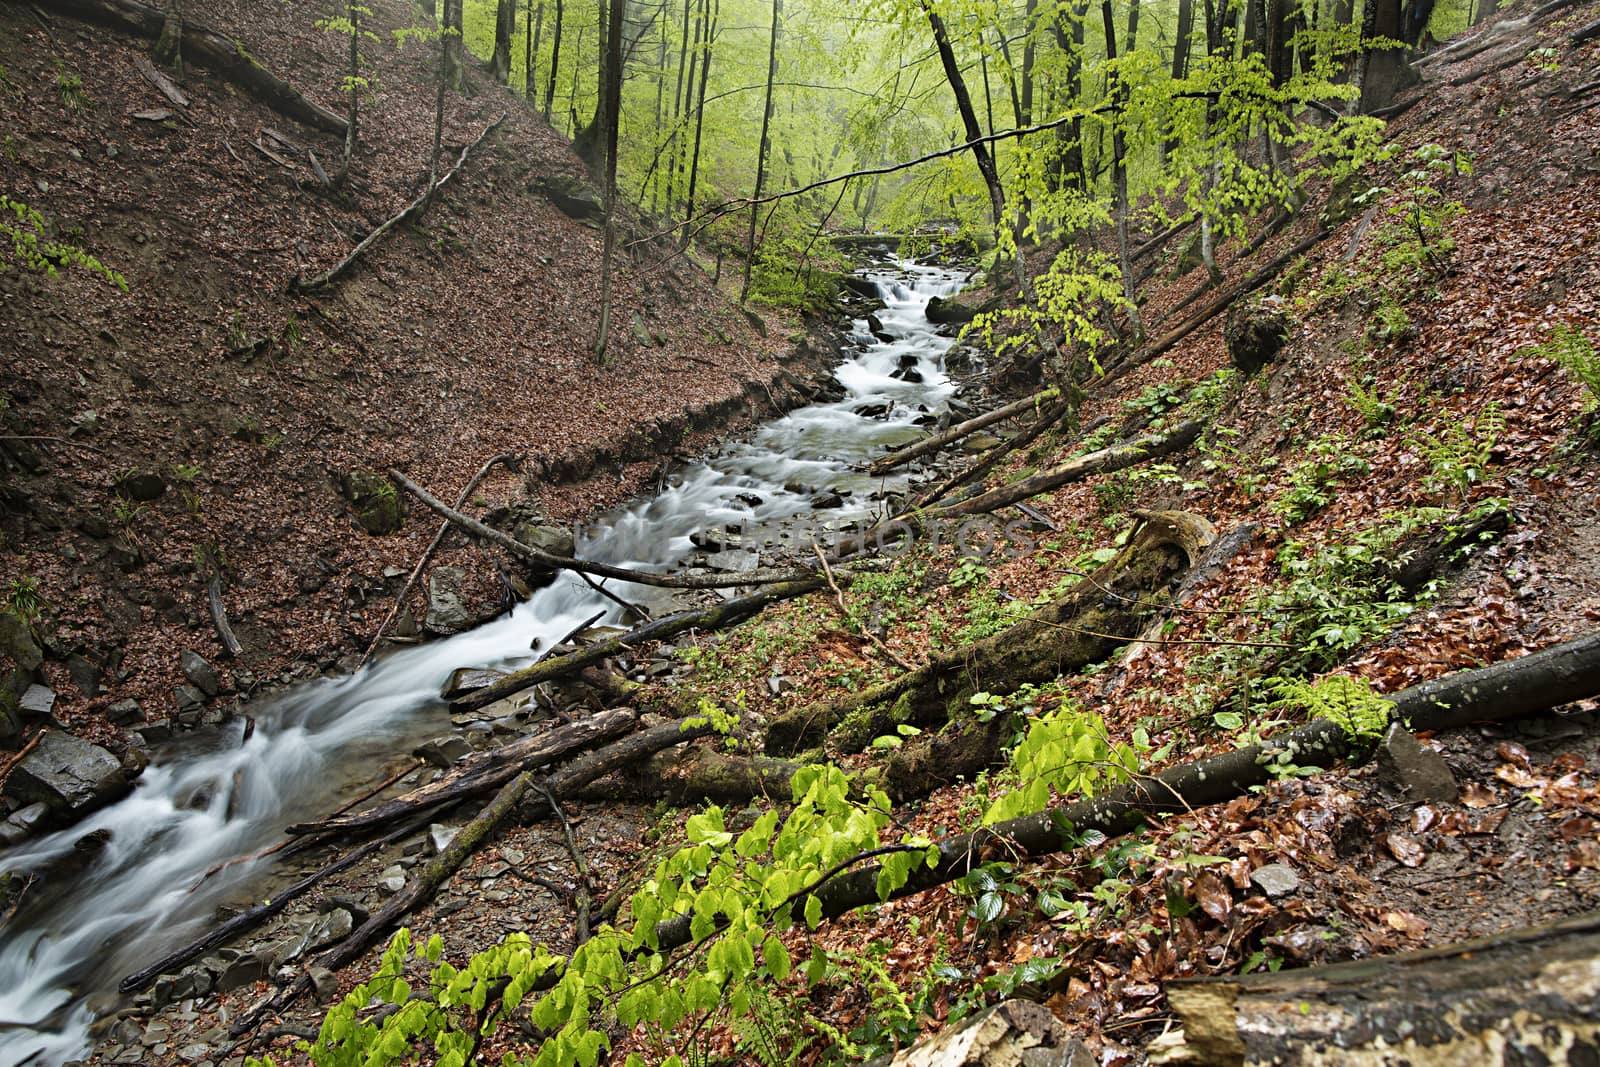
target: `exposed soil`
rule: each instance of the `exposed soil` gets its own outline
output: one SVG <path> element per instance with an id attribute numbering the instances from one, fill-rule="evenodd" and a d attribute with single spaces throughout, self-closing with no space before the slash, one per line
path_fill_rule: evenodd
<path id="1" fill-rule="evenodd" d="M 6 131 L 0 189 L 45 213 L 52 235 L 78 243 L 128 279 L 127 293 L 82 272 L 0 275 L 0 390 L 9 400 L 3 423 L 5 442 L 0 585 L 33 577 L 44 601 L 56 717 L 74 731 L 104 741 L 115 734 L 102 717 L 108 704 L 133 696 L 151 722 L 171 712 L 179 648 L 193 648 L 216 662 L 220 649 L 204 607 L 208 574 L 223 575 L 225 605 L 245 650 L 223 681 L 244 692 L 293 667 L 307 674 L 364 648 L 436 524 L 418 507 L 395 534 L 368 536 L 335 488 L 339 475 L 395 466 L 449 498 L 491 455 L 514 452 L 521 462 L 498 470 L 474 496 L 489 505 L 530 494 L 556 522 L 574 521 L 649 484 L 664 460 L 702 448 L 717 430 L 796 399 L 785 363 L 807 376 L 822 360 L 776 319 L 766 339 L 694 267 L 647 242 L 620 261 L 607 363 L 593 360 L 601 237 L 595 225 L 570 219 L 532 186 L 546 176 L 584 176 L 571 149 L 515 96 L 472 69 L 466 95 L 447 94 L 445 164 L 502 112 L 508 116 L 422 220 L 381 240 L 348 279 L 309 299 L 287 295 L 289 279 L 322 271 L 423 188 L 432 129 L 432 53 L 416 43 L 396 53 L 389 39 L 408 9 L 375 4 L 383 87 L 364 109 L 361 144 L 347 189 L 323 196 L 302 158 L 286 169 L 255 148 L 273 128 L 335 169 L 343 139 L 300 127 L 197 68 L 181 81 L 193 102 L 183 116 L 156 123 L 131 116 L 167 103 L 133 65 L 149 43 L 17 5 L 0 12 L 0 122 Z M 189 17 L 241 38 L 267 67 L 335 110 L 344 39 L 318 30 L 305 7 L 204 0 Z M 504 595 L 489 555 L 452 538 L 438 560 L 467 570 L 471 606 L 489 613 Z M 152 502 L 124 501 L 111 485 L 130 472 L 159 474 L 168 488 Z M 85 691 L 62 666 L 71 655 L 88 661 L 98 678 Z"/>

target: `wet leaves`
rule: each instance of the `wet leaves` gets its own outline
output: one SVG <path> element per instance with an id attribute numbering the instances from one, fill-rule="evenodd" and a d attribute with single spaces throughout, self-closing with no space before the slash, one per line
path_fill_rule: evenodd
<path id="1" fill-rule="evenodd" d="M 1405 866 L 1414 868 L 1422 865 L 1427 857 L 1426 850 L 1413 837 L 1397 832 L 1386 835 L 1384 839 L 1385 847 L 1396 860 Z"/>

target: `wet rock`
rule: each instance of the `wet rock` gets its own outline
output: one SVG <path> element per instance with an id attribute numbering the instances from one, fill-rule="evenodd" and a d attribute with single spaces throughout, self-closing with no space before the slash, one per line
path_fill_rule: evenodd
<path id="1" fill-rule="evenodd" d="M 221 681 L 216 671 L 208 661 L 192 650 L 185 649 L 180 655 L 180 669 L 189 683 L 202 692 L 207 698 L 214 697 L 222 690 Z"/>
<path id="2" fill-rule="evenodd" d="M 338 988 L 337 977 L 326 967 L 313 967 L 306 973 L 312 984 L 314 994 L 318 1001 L 323 1002 L 329 1001 L 337 994 Z"/>
<path id="3" fill-rule="evenodd" d="M 1232 364 L 1246 376 L 1253 375 L 1278 355 L 1290 336 L 1291 322 L 1282 298 L 1274 295 L 1255 301 L 1239 301 L 1229 307 L 1224 324 L 1224 337 Z"/>
<path id="4" fill-rule="evenodd" d="M 243 954 L 230 963 L 219 973 L 215 984 L 216 992 L 224 994 L 255 983 L 264 979 L 268 972 L 267 961 L 254 954 Z"/>
<path id="5" fill-rule="evenodd" d="M 648 348 L 654 346 L 654 339 L 646 325 L 639 315 L 635 313 L 631 318 L 630 328 L 637 345 L 642 348 Z"/>
<path id="6" fill-rule="evenodd" d="M 147 745 L 164 743 L 172 739 L 173 733 L 173 727 L 170 720 L 164 719 L 148 725 L 137 728 L 136 733 Z"/>
<path id="7" fill-rule="evenodd" d="M 836 492 L 815 496 L 811 502 L 811 507 L 816 510 L 829 510 L 844 507 L 844 497 Z"/>
<path id="8" fill-rule="evenodd" d="M 174 701 L 180 721 L 186 721 L 186 717 L 196 719 L 203 710 L 206 701 L 205 694 L 196 687 L 189 685 L 180 685 L 173 688 L 173 695 Z"/>
<path id="9" fill-rule="evenodd" d="M 126 726 L 143 721 L 144 716 L 140 704 L 136 699 L 128 698 L 113 703 L 107 709 L 107 718 L 113 725 Z"/>
<path id="10" fill-rule="evenodd" d="M 443 852 L 458 833 L 460 828 L 441 824 L 432 824 L 429 829 L 427 843 L 431 854 L 436 855 Z"/>
<path id="11" fill-rule="evenodd" d="M 894 408 L 891 402 L 881 404 L 864 404 L 853 409 L 853 413 L 865 418 L 878 418 L 888 414 Z"/>
<path id="12" fill-rule="evenodd" d="M 425 742 L 413 750 L 413 755 L 426 761 L 437 768 L 446 769 L 472 753 L 472 749 L 464 739 L 455 735 L 444 735 Z"/>
<path id="13" fill-rule="evenodd" d="M 1280 862 L 1262 866 L 1251 873 L 1250 881 L 1270 898 L 1275 899 L 1296 891 L 1300 885 L 1298 877 L 1292 869 Z"/>
<path id="14" fill-rule="evenodd" d="M 441 689 L 441 698 L 445 700 L 454 700 L 473 692 L 486 688 L 505 675 L 501 671 L 479 668 L 459 668 L 452 672 Z"/>
<path id="15" fill-rule="evenodd" d="M 82 655 L 73 655 L 67 659 L 66 666 L 73 683 L 86 698 L 93 698 L 99 694 L 99 669 Z"/>
<path id="16" fill-rule="evenodd" d="M 313 925 L 307 935 L 305 951 L 315 950 L 331 945 L 348 937 L 354 928 L 354 916 L 347 910 L 341 907 L 331 910 Z"/>
<path id="17" fill-rule="evenodd" d="M 379 885 L 386 891 L 390 893 L 397 892 L 403 888 L 406 882 L 406 877 L 404 869 L 400 865 L 396 864 L 385 869 L 379 876 Z"/>
<path id="18" fill-rule="evenodd" d="M 433 568 L 428 577 L 428 608 L 424 623 L 425 628 L 431 632 L 442 635 L 449 635 L 461 632 L 469 628 L 471 621 L 460 590 L 465 578 L 464 573 L 456 567 L 441 566 Z"/>
<path id="19" fill-rule="evenodd" d="M 707 565 L 717 570 L 733 573 L 741 573 L 757 569 L 760 557 L 757 552 L 746 550 L 729 550 L 710 554 L 707 558 Z"/>
<path id="20" fill-rule="evenodd" d="M 849 292 L 872 301 L 881 302 L 881 295 L 876 283 L 866 278 L 856 275 L 844 275 L 842 281 L 844 288 Z"/>
<path id="21" fill-rule="evenodd" d="M 977 316 L 978 310 L 955 300 L 935 296 L 930 300 L 924 313 L 930 322 L 941 324 L 962 324 L 970 321 Z"/>
<path id="22" fill-rule="evenodd" d="M 18 700 L 18 707 L 25 714 L 42 718 L 50 718 L 57 695 L 54 691 L 43 685 L 33 684 L 28 687 Z"/>
<path id="23" fill-rule="evenodd" d="M 351 505 L 362 528 L 372 535 L 384 535 L 398 530 L 404 521 L 404 503 L 394 485 L 381 475 L 363 470 L 354 470 L 338 477 L 339 492 Z"/>
<path id="24" fill-rule="evenodd" d="M 985 452 L 1003 443 L 1000 438 L 988 434 L 978 433 L 969 436 L 963 440 L 961 447 L 963 452 L 970 455 Z"/>
<path id="25" fill-rule="evenodd" d="M 22 831 L 24 835 L 30 835 L 42 828 L 49 813 L 49 807 L 43 803 L 35 803 L 26 806 L 11 814 L 5 823 Z"/>
<path id="26" fill-rule="evenodd" d="M 77 815 L 117 797 L 131 786 L 128 773 L 115 755 L 103 748 L 59 730 L 45 729 L 39 736 L 39 743 L 13 770 L 6 786 L 7 794 L 29 803 L 42 803 L 54 812 Z"/>
<path id="27" fill-rule="evenodd" d="M 37 670 L 43 662 L 43 653 L 30 628 L 24 621 L 11 612 L 0 612 L 0 653 L 10 658 L 19 670 L 26 672 Z"/>
<path id="28" fill-rule="evenodd" d="M 1438 753 L 1423 745 L 1397 721 L 1391 725 L 1385 735 L 1378 751 L 1378 765 L 1385 780 L 1414 802 L 1454 802 L 1459 794 L 1459 785 L 1446 763 Z"/>
<path id="29" fill-rule="evenodd" d="M 1203 260 L 1201 249 L 1201 235 L 1198 228 L 1190 232 L 1178 246 L 1175 254 L 1172 277 L 1177 278 L 1181 277 L 1202 264 Z"/>
<path id="30" fill-rule="evenodd" d="M 114 490 L 119 496 L 138 502 L 151 502 L 159 498 L 168 488 L 165 480 L 159 474 L 135 472 L 118 479 L 113 485 Z"/>

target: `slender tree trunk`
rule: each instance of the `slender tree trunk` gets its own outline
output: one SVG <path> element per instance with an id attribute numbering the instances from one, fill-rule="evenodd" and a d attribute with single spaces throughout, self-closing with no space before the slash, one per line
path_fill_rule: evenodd
<path id="1" fill-rule="evenodd" d="M 350 0 L 347 4 L 347 17 L 350 23 L 349 66 L 349 102 L 346 135 L 342 161 L 338 182 L 342 184 L 347 178 L 353 161 L 358 139 L 360 88 L 360 56 L 361 18 L 362 4 L 356 0 Z"/>
<path id="2" fill-rule="evenodd" d="M 1063 99 L 1058 103 L 1065 108 L 1077 109 L 1082 97 L 1082 62 L 1085 40 L 1085 22 L 1088 10 L 1087 0 L 1075 0 L 1069 13 L 1064 16 L 1058 8 L 1053 28 L 1059 50 L 1067 57 Z M 1054 189 L 1073 187 L 1081 191 L 1086 189 L 1083 145 L 1083 119 L 1076 115 L 1071 122 L 1060 128 L 1058 134 L 1060 161 L 1054 174 Z"/>
<path id="3" fill-rule="evenodd" d="M 527 103 L 532 107 L 536 97 L 536 64 L 542 42 L 542 31 L 544 12 L 544 0 L 539 0 L 536 11 L 530 10 L 534 7 L 533 0 L 528 0 L 530 17 L 527 21 L 527 36 L 525 40 L 525 63 L 524 96 Z"/>
<path id="4" fill-rule="evenodd" d="M 1006 84 L 1016 126 L 1020 127 L 1027 125 L 1016 78 L 1013 73 L 1016 69 L 1011 54 L 1004 23 L 997 23 L 996 28 L 998 46 L 1007 68 Z M 992 97 L 990 93 L 988 78 L 986 49 L 983 49 L 983 36 L 980 24 L 977 36 L 980 44 L 980 53 L 983 63 L 984 84 L 986 103 L 989 109 L 989 132 L 993 134 L 995 127 L 992 110 Z"/>
<path id="5" fill-rule="evenodd" d="M 778 44 L 781 27 L 782 0 L 772 0 L 772 11 L 769 38 L 769 56 L 763 117 L 758 145 L 757 168 L 753 200 L 759 201 L 763 195 L 767 160 L 770 149 L 769 139 L 770 123 L 773 112 L 773 89 L 778 66 Z M 752 202 L 747 234 L 745 267 L 740 296 L 741 305 L 748 300 L 756 251 L 755 241 L 758 204 Z"/>
<path id="6" fill-rule="evenodd" d="M 1143 335 L 1143 323 L 1136 301 L 1135 280 L 1132 272 L 1128 238 L 1128 218 L 1130 210 L 1125 155 L 1125 114 L 1126 92 L 1119 74 L 1114 70 L 1109 76 L 1108 94 L 1112 100 L 1113 112 L 1112 116 L 1113 174 L 1116 197 L 1116 237 L 1124 297 L 1127 302 L 1132 343 L 1136 345 Z M 1108 62 L 1114 63 L 1118 55 L 1112 0 L 1102 0 L 1102 16 Z M 1130 35 L 1136 34 L 1139 0 L 1133 0 L 1129 23 Z"/>
<path id="7" fill-rule="evenodd" d="M 930 25 L 945 73 L 955 98 L 966 136 L 969 142 L 979 142 L 983 135 L 944 21 L 927 0 L 920 1 Z M 1005 195 L 994 158 L 985 144 L 974 143 L 972 149 L 975 161 L 989 193 L 993 223 L 998 233 L 1007 225 Z M 1019 289 L 1025 292 L 1027 288 L 1026 271 L 1017 248 L 1015 271 Z"/>
<path id="8" fill-rule="evenodd" d="M 673 101 L 672 125 L 666 149 L 667 163 L 667 175 L 665 195 L 666 214 L 670 220 L 674 213 L 684 152 L 681 125 L 686 108 L 686 92 L 693 91 L 693 62 L 689 50 L 692 15 L 692 0 L 684 0 L 683 19 L 677 68 L 677 80 Z M 695 28 L 695 40 L 698 47 L 698 27 Z M 686 74 L 688 82 L 687 91 L 685 85 Z"/>
<path id="9" fill-rule="evenodd" d="M 1214 61 L 1220 60 L 1231 48 L 1226 35 L 1229 13 L 1227 0 L 1204 0 L 1208 56 Z M 1200 246 L 1201 258 L 1212 287 L 1221 284 L 1221 274 L 1216 262 L 1213 224 L 1209 214 L 1202 210 L 1200 221 L 1201 235 Z M 1203 140 L 1209 141 L 1214 123 L 1214 105 L 1208 100 L 1205 105 Z M 1207 200 L 1218 179 L 1218 167 L 1214 162 L 1206 169 L 1205 184 Z"/>
<path id="10" fill-rule="evenodd" d="M 183 31 L 183 15 L 182 0 L 165 0 L 163 7 L 164 20 L 154 51 L 154 56 L 157 62 L 173 69 L 180 78 L 183 73 L 181 46 Z"/>
<path id="11" fill-rule="evenodd" d="M 600 107 L 601 140 L 604 152 L 604 196 L 606 213 L 605 232 L 601 274 L 600 318 L 594 350 L 597 361 L 605 362 L 610 332 L 612 271 L 616 240 L 617 186 L 617 152 L 620 121 L 625 0 L 609 0 Z"/>
<path id="12" fill-rule="evenodd" d="M 1194 11 L 1193 0 L 1179 0 L 1176 33 L 1171 70 L 1171 76 L 1174 83 L 1184 81 L 1188 76 Z M 1165 141 L 1163 150 L 1165 155 L 1169 155 L 1177 148 L 1177 138 L 1174 134 Z"/>
<path id="13" fill-rule="evenodd" d="M 658 36 L 658 49 L 656 75 L 657 85 L 654 112 L 654 130 L 658 131 L 663 128 L 664 112 L 664 93 L 667 76 L 667 47 L 665 26 Z M 664 176 L 659 165 L 655 171 L 651 189 L 651 216 L 657 215 L 659 208 Z"/>
<path id="14" fill-rule="evenodd" d="M 706 0 L 710 5 L 702 44 L 703 54 L 700 65 L 700 80 L 697 94 L 695 130 L 687 193 L 685 219 L 693 218 L 699 172 L 707 85 L 720 14 L 720 0 Z M 692 231 L 686 227 L 681 240 L 681 247 L 687 247 L 692 237 Z M 719 256 L 717 272 L 720 278 L 721 261 Z"/>
<path id="15" fill-rule="evenodd" d="M 445 33 L 446 79 L 449 87 L 459 92 L 463 83 L 464 70 L 461 59 L 462 25 L 463 0 L 443 0 L 443 29 Z"/>
<path id="16" fill-rule="evenodd" d="M 495 24 L 494 48 L 491 59 L 491 71 L 495 79 L 502 84 L 509 84 L 512 63 L 511 52 L 511 44 L 513 36 L 516 0 L 497 0 Z"/>
<path id="17" fill-rule="evenodd" d="M 1031 125 L 1033 121 L 1034 103 L 1034 70 L 1036 55 L 1037 7 L 1038 0 L 1027 0 L 1025 10 L 1023 60 L 1021 74 L 1021 125 Z"/>
<path id="18" fill-rule="evenodd" d="M 552 55 L 542 110 L 547 124 L 551 119 L 553 103 L 559 69 L 564 9 L 564 0 L 555 0 L 555 18 L 552 37 Z"/>

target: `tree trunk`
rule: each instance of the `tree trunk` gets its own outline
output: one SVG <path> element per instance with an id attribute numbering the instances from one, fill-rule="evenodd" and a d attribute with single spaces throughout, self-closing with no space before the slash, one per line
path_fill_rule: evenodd
<path id="1" fill-rule="evenodd" d="M 770 150 L 769 136 L 773 107 L 773 89 L 778 66 L 778 46 L 782 13 L 782 0 L 773 0 L 769 38 L 769 54 L 763 115 L 758 144 L 757 166 L 753 200 L 759 202 L 763 195 L 768 157 Z M 752 202 L 747 233 L 744 273 L 739 302 L 743 304 L 748 300 L 756 251 L 755 240 L 759 203 Z"/>
<path id="2" fill-rule="evenodd" d="M 544 2 L 540 0 L 535 11 L 531 10 L 525 26 L 525 73 L 523 90 L 525 99 L 531 108 L 536 96 L 536 65 L 542 42 L 542 32 L 544 13 Z M 533 8 L 533 0 L 528 0 L 529 8 Z"/>
<path id="3" fill-rule="evenodd" d="M 1549 924 L 1397 955 L 1282 972 L 1174 981 L 1165 986 L 1168 998 L 1184 1025 L 1156 1043 L 1152 1063 L 1310 1066 L 1327 1062 L 1328 1050 L 1337 1048 L 1341 1063 L 1460 1064 L 1510 1062 L 1541 1063 L 1583 1063 L 1581 1048 L 1592 1060 L 1597 1038 L 1595 1004 L 1600 1002 L 1600 913 L 1590 912 Z"/>
<path id="4" fill-rule="evenodd" d="M 1193 31 L 1193 16 L 1194 0 L 1179 0 L 1177 15 L 1177 24 L 1171 68 L 1171 77 L 1174 83 L 1183 81 L 1188 77 Z M 1165 141 L 1163 151 L 1168 157 L 1177 148 L 1177 140 L 1174 135 Z"/>
<path id="5" fill-rule="evenodd" d="M 667 159 L 666 171 L 665 211 L 669 221 L 675 214 L 678 183 L 684 157 L 682 123 L 687 106 L 686 94 L 692 91 L 694 83 L 693 69 L 694 61 L 690 54 L 691 23 L 696 21 L 692 7 L 693 0 L 684 0 L 683 14 L 677 68 L 677 78 L 671 120 L 671 130 L 665 152 Z M 694 38 L 697 47 L 699 29 L 696 23 Z"/>
<path id="6" fill-rule="evenodd" d="M 976 143 L 984 136 L 958 63 L 944 21 L 927 0 L 919 0 L 930 24 L 943 68 L 955 98 L 967 140 Z M 1005 195 L 993 155 L 985 144 L 974 143 L 972 149 L 975 161 L 989 193 L 993 223 L 998 234 L 1006 227 Z M 1016 270 L 1019 288 L 1026 289 L 1024 270 L 1019 249 L 1016 259 Z"/>
<path id="7" fill-rule="evenodd" d="M 342 184 L 347 180 L 357 145 L 359 125 L 360 79 L 360 48 L 362 3 L 351 0 L 347 5 L 347 15 L 351 28 L 349 50 L 349 103 L 344 151 L 338 183 Z"/>
<path id="8" fill-rule="evenodd" d="M 496 81 L 505 85 L 509 85 L 512 62 L 511 55 L 511 43 L 513 38 L 516 0 L 497 0 L 496 10 L 494 46 L 491 58 L 491 72 Z"/>
<path id="9" fill-rule="evenodd" d="M 694 207 L 697 191 L 702 142 L 707 85 L 720 14 L 720 0 L 707 0 L 710 6 L 705 33 L 702 40 L 703 53 L 700 65 L 700 79 L 697 95 L 695 127 L 684 217 L 690 220 L 694 215 Z M 692 239 L 692 230 L 686 225 L 680 243 L 680 248 L 686 248 Z M 720 259 L 719 255 L 718 272 L 720 278 Z"/>
<path id="10" fill-rule="evenodd" d="M 1358 65 L 1360 94 L 1359 113 L 1367 114 L 1389 106 L 1398 91 L 1414 82 L 1416 75 L 1411 69 L 1404 48 L 1368 48 L 1363 51 Z M 1364 42 L 1381 38 L 1395 41 L 1404 41 L 1405 31 L 1400 0 L 1365 0 L 1362 34 Z"/>
<path id="11" fill-rule="evenodd" d="M 1127 95 L 1120 74 L 1113 71 L 1109 76 L 1108 92 L 1112 99 L 1112 138 L 1116 210 L 1115 229 L 1124 299 L 1129 317 L 1130 334 L 1129 345 L 1136 346 L 1142 340 L 1144 332 L 1142 318 L 1137 305 L 1137 297 L 1129 252 L 1128 221 L 1130 210 L 1126 164 L 1125 107 Z M 1102 16 L 1108 62 L 1115 62 L 1118 55 L 1112 0 L 1102 0 Z M 1136 32 L 1140 0 L 1132 0 L 1129 25 L 1130 34 Z"/>
<path id="12" fill-rule="evenodd" d="M 1033 121 L 1034 107 L 1034 69 L 1036 57 L 1037 7 L 1038 0 L 1027 0 L 1025 10 L 1023 60 L 1021 75 L 1021 125 L 1031 125 Z"/>
<path id="13" fill-rule="evenodd" d="M 551 120 L 553 101 L 558 77 L 562 35 L 564 8 L 564 0 L 555 0 L 555 17 L 552 36 L 552 55 L 542 109 L 543 115 L 547 123 Z"/>
<path id="14" fill-rule="evenodd" d="M 600 104 L 600 133 L 604 171 L 605 232 L 601 270 L 600 316 L 594 348 L 596 361 L 605 362 L 610 332 L 612 277 L 617 231 L 617 155 L 620 120 L 625 0 L 609 0 L 609 13 Z"/>
<path id="15" fill-rule="evenodd" d="M 452 89 L 459 92 L 463 86 L 464 68 L 461 56 L 463 35 L 462 24 L 464 0 L 443 0 L 444 17 L 446 73 L 446 83 Z"/>
<path id="16" fill-rule="evenodd" d="M 157 62 L 173 69 L 180 78 L 183 73 L 182 48 L 183 22 L 182 0 L 165 0 L 161 29 L 154 51 L 154 56 Z"/>

